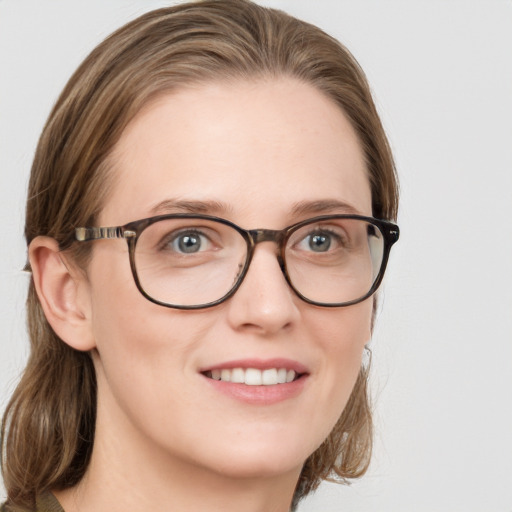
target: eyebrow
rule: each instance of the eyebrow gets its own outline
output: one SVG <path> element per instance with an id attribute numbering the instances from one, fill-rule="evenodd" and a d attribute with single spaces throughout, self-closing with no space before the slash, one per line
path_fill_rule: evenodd
<path id="1" fill-rule="evenodd" d="M 167 199 L 160 202 L 150 210 L 150 215 L 157 215 L 173 213 L 192 213 L 222 216 L 233 212 L 232 207 L 225 203 L 213 200 L 189 200 Z M 292 216 L 301 216 L 313 214 L 345 213 L 348 214 L 362 214 L 357 209 L 348 203 L 333 199 L 324 200 L 304 201 L 295 203 L 292 207 L 291 212 Z"/>
<path id="2" fill-rule="evenodd" d="M 292 214 L 298 216 L 300 215 L 326 213 L 324 214 L 333 213 L 360 214 L 362 213 L 348 203 L 333 199 L 327 199 L 329 200 L 302 201 L 294 204 L 292 208 Z"/>
<path id="3" fill-rule="evenodd" d="M 160 202 L 150 210 L 151 215 L 156 215 L 172 213 L 192 213 L 216 215 L 219 216 L 231 212 L 232 208 L 226 204 L 218 201 L 212 201 L 208 200 L 204 201 L 194 200 L 187 200 L 167 199 Z"/>

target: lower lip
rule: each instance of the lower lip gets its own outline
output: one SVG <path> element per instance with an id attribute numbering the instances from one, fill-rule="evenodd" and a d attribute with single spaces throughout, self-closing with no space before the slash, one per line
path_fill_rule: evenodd
<path id="1" fill-rule="evenodd" d="M 273 385 L 259 385 L 253 386 L 216 380 L 203 376 L 212 387 L 217 391 L 237 400 L 250 404 L 259 405 L 270 405 L 294 398 L 301 393 L 305 385 L 307 379 L 307 375 L 303 375 L 293 382 Z"/>

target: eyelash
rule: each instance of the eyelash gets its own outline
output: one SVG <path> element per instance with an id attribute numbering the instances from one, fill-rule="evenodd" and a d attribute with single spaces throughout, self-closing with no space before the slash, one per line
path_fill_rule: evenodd
<path id="1" fill-rule="evenodd" d="M 196 228 L 187 228 L 180 230 L 176 233 L 172 232 L 164 236 L 160 243 L 159 243 L 157 247 L 159 251 L 163 251 L 168 250 L 169 246 L 171 246 L 174 252 L 179 252 L 172 246 L 180 236 L 185 235 L 189 235 L 196 236 L 201 239 L 205 239 L 212 243 L 211 238 L 202 231 Z"/>
<path id="2" fill-rule="evenodd" d="M 331 228 L 325 227 L 317 227 L 304 236 L 298 243 L 302 243 L 309 238 L 318 235 L 326 235 L 331 237 L 339 246 L 346 247 L 347 243 L 346 238 L 341 236 L 339 232 L 336 231 Z"/>

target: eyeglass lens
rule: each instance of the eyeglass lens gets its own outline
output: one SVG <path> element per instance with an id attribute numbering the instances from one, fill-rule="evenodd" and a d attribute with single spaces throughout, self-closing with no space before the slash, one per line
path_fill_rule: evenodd
<path id="1" fill-rule="evenodd" d="M 213 220 L 192 218 L 168 218 L 155 222 L 144 229 L 137 240 L 134 257 L 136 272 L 140 285 L 147 295 L 159 302 L 177 306 L 197 306 L 217 301 L 227 294 L 237 285 L 240 274 L 246 263 L 248 252 L 248 245 L 243 235 L 231 226 Z M 330 218 L 303 225 L 289 234 L 284 251 L 285 266 L 291 284 L 298 292 L 309 300 L 321 304 L 345 303 L 359 299 L 369 292 L 379 274 L 384 254 L 384 238 L 377 226 L 360 219 Z"/>

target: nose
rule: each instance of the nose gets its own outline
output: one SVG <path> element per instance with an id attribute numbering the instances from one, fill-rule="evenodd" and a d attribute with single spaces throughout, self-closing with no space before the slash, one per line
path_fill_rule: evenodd
<path id="1" fill-rule="evenodd" d="M 299 317 L 298 300 L 286 281 L 281 269 L 275 253 L 275 244 L 270 242 L 262 242 L 256 249 L 248 271 L 240 287 L 227 303 L 228 311 L 228 320 L 232 328 L 238 331 L 242 330 L 252 332 L 259 335 L 271 335 L 290 328 L 296 323 Z"/>

